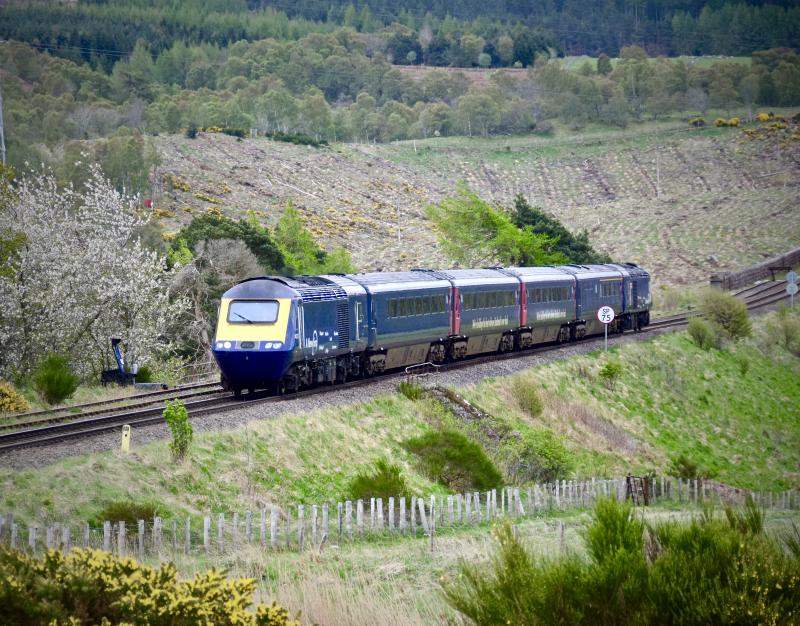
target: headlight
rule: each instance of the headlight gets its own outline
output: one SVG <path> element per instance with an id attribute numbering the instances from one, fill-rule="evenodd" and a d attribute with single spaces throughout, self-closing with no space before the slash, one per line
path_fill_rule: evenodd
<path id="1" fill-rule="evenodd" d="M 264 349 L 271 349 L 273 345 L 271 342 L 265 342 L 264 345 Z"/>
<path id="2" fill-rule="evenodd" d="M 216 348 L 218 349 L 222 349 L 223 347 L 223 343 L 221 342 L 217 342 L 216 344 Z"/>
<path id="3" fill-rule="evenodd" d="M 225 349 L 230 349 L 232 344 L 231 343 L 230 341 L 225 341 L 223 345 Z"/>
<path id="4" fill-rule="evenodd" d="M 275 349 L 279 349 L 281 348 L 283 344 L 279 342 L 276 342 L 272 344 L 272 347 Z"/>

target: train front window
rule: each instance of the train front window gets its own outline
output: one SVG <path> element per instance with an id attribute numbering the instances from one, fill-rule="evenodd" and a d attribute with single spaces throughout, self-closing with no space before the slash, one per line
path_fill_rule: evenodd
<path id="1" fill-rule="evenodd" d="M 228 311 L 228 322 L 239 324 L 272 324 L 277 320 L 279 305 L 277 301 L 271 300 L 235 300 L 230 303 Z"/>

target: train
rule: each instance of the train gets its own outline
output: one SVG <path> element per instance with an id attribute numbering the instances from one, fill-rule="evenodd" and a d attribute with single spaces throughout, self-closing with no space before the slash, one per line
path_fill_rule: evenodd
<path id="1" fill-rule="evenodd" d="M 650 273 L 633 263 L 612 264 L 529 267 L 496 267 L 477 269 L 415 269 L 407 271 L 307 276 L 267 276 L 246 279 L 222 294 L 212 351 L 221 371 L 222 386 L 238 396 L 244 391 L 270 390 L 281 394 L 323 384 L 333 384 L 427 362 L 437 364 L 462 360 L 478 354 L 507 353 L 549 343 L 566 343 L 605 332 L 596 314 L 600 307 L 609 306 L 616 312 L 608 332 L 638 331 L 650 323 Z"/>

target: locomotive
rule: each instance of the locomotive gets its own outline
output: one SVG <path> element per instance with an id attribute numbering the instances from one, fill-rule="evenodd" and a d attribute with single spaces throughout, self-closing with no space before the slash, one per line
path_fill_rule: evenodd
<path id="1" fill-rule="evenodd" d="M 222 373 L 222 386 L 238 395 L 244 390 L 268 389 L 281 393 L 325 383 L 331 384 L 425 362 L 439 364 L 480 354 L 512 352 L 547 343 L 565 343 L 603 332 L 603 325 L 594 315 L 601 306 L 611 306 L 616 314 L 608 332 L 637 331 L 650 323 L 650 275 L 634 263 L 436 270 L 416 269 L 408 271 L 283 277 L 277 276 L 250 278 L 235 285 L 222 295 L 213 352 Z"/>

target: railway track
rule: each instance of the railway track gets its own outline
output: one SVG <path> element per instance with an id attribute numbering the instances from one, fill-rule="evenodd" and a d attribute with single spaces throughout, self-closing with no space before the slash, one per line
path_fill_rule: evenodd
<path id="1" fill-rule="evenodd" d="M 276 402 L 310 396 L 325 391 L 326 387 L 318 387 L 283 396 L 277 396 L 264 392 L 250 394 L 238 399 L 222 391 L 218 383 L 200 383 L 172 390 L 152 392 L 115 400 L 89 403 L 61 409 L 54 415 L 41 411 L 23 414 L 16 417 L 36 419 L 0 427 L 0 449 L 0 453 L 30 446 L 47 445 L 73 438 L 89 436 L 119 429 L 121 425 L 143 426 L 163 423 L 163 400 L 179 398 L 185 401 L 190 418 L 249 406 L 265 402 Z M 745 301 L 750 311 L 781 302 L 787 298 L 785 291 L 786 283 L 764 283 L 733 294 Z M 545 345 L 532 349 L 500 355 L 489 355 L 446 364 L 440 367 L 440 371 L 450 371 L 493 361 L 507 360 L 549 351 L 559 346 Z M 696 312 L 654 319 L 643 333 L 683 326 Z M 351 388 L 369 384 L 377 379 L 368 378 L 337 385 L 337 389 Z M 376 380 L 389 380 L 404 376 L 404 372 L 392 372 Z M 115 409 L 100 408 L 108 403 L 134 401 Z M 85 410 L 78 419 L 68 411 L 77 409 Z"/>

